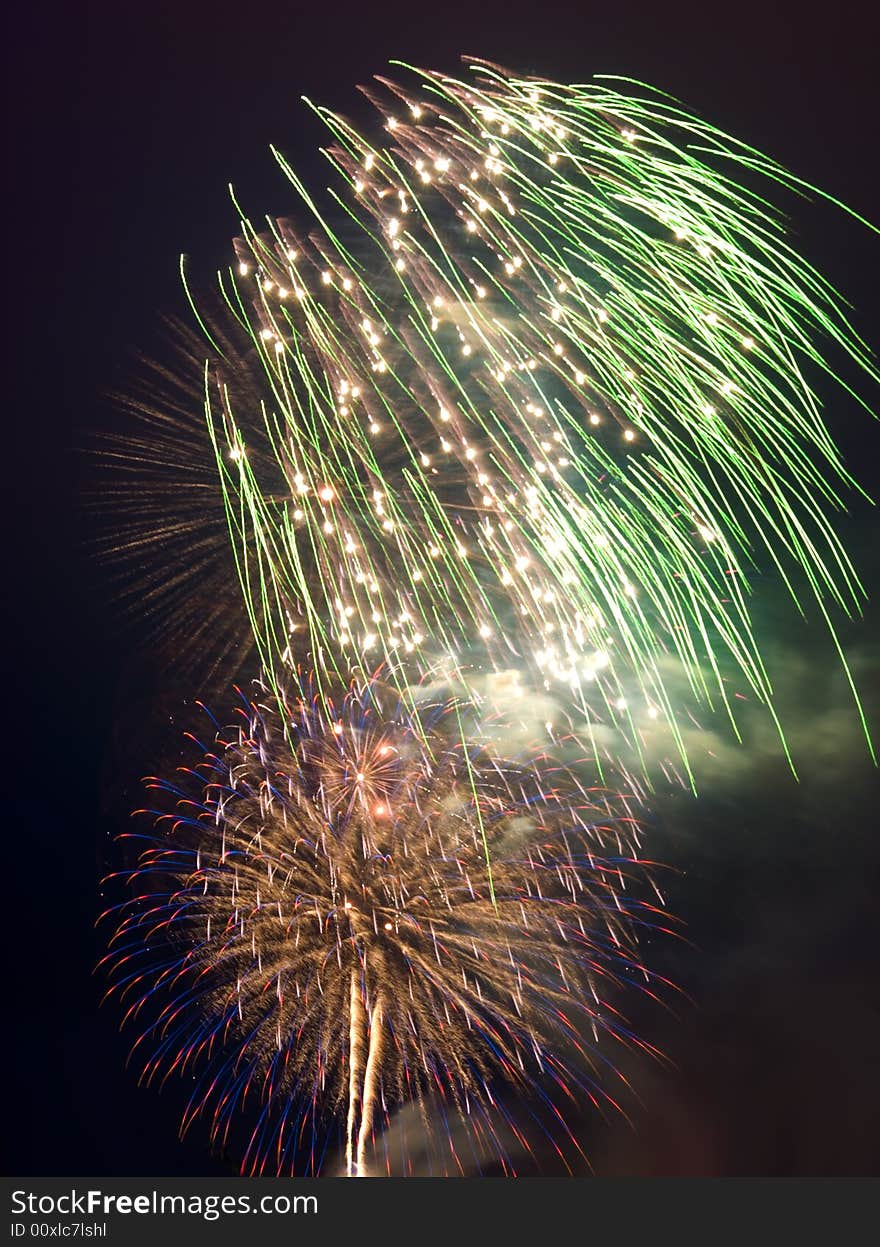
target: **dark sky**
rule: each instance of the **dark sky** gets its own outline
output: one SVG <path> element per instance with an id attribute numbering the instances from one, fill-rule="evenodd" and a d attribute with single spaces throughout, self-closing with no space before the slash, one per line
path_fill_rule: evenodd
<path id="1" fill-rule="evenodd" d="M 124 820 L 117 795 L 149 767 L 132 728 L 132 637 L 122 626 L 105 573 L 94 561 L 83 499 L 92 472 L 83 450 L 92 429 L 112 427 L 116 417 L 102 395 L 124 384 L 134 348 L 156 349 L 159 315 L 184 310 L 176 268 L 181 251 L 204 274 L 225 263 L 236 220 L 225 189 L 231 181 L 252 216 L 288 210 L 286 186 L 267 149 L 275 143 L 311 181 L 323 178 L 316 129 L 298 100 L 304 94 L 346 112 L 365 111 L 354 89 L 394 58 L 450 70 L 463 52 L 566 81 L 619 72 L 665 89 L 870 218 L 877 212 L 876 42 L 867 26 L 870 6 L 842 1 L 806 17 L 800 4 L 561 3 L 296 3 L 52 3 L 6 18 L 9 137 L 16 171 L 7 188 L 8 316 L 19 388 L 4 389 L 7 639 L 4 886 L 7 1031 L 4 1098 L 14 1125 L 6 1170 L 19 1174 L 195 1175 L 228 1172 L 197 1128 L 184 1144 L 175 1137 L 182 1095 L 138 1090 L 112 1008 L 98 1011 L 99 986 L 90 973 L 101 946 L 92 929 L 111 838 Z M 701 799 L 671 796 L 657 802 L 654 856 L 671 863 L 668 906 L 685 920 L 689 943 L 657 949 L 655 963 L 688 990 L 672 1015 L 647 1014 L 638 1024 L 671 1057 L 672 1070 L 633 1061 L 632 1122 L 582 1123 L 597 1172 L 613 1174 L 878 1173 L 880 1011 L 876 981 L 880 850 L 876 833 L 876 774 L 865 761 L 830 655 L 807 626 L 786 625 L 773 642 L 805 779 L 798 788 L 757 726 L 747 755 L 708 764 Z M 825 204 L 797 206 L 799 243 L 856 306 L 856 326 L 875 344 L 880 330 L 877 238 Z M 852 405 L 837 399 L 829 421 L 861 479 L 878 493 L 878 429 Z M 877 730 L 877 608 L 862 623 L 844 630 Z M 857 501 L 844 530 L 868 585 L 879 591 L 876 518 Z M 143 714 L 157 715 L 153 672 Z"/>

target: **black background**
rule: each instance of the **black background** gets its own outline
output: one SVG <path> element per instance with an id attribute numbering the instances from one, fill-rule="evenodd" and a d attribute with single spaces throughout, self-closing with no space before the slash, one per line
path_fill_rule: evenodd
<path id="1" fill-rule="evenodd" d="M 118 798 L 108 799 L 107 757 L 123 772 L 108 783 L 125 794 L 152 759 L 119 749 L 119 722 L 130 723 L 131 637 L 121 625 L 83 517 L 88 431 L 117 419 L 102 394 L 124 383 L 132 347 L 155 348 L 159 314 L 183 309 L 176 264 L 183 251 L 204 274 L 227 262 L 236 219 L 225 188 L 230 180 L 251 215 L 289 210 L 285 186 L 267 148 L 275 143 L 311 182 L 327 180 L 315 150 L 320 135 L 298 99 L 303 94 L 357 116 L 367 111 L 353 89 L 395 58 L 453 71 L 462 52 L 567 81 L 616 72 L 658 85 L 865 215 L 877 219 L 876 43 L 867 6 L 841 2 L 811 13 L 802 5 L 605 3 L 352 3 L 248 5 L 181 3 L 51 3 L 7 13 L 7 312 L 13 345 L 4 398 L 3 477 L 7 502 L 3 588 L 8 622 L 3 779 L 3 933 L 8 1054 L 3 1068 L 9 1154 L 5 1169 L 18 1174 L 223 1174 L 233 1163 L 211 1157 L 198 1126 L 183 1144 L 175 1136 L 182 1095 L 172 1086 L 161 1096 L 137 1087 L 113 1008 L 98 1010 L 100 985 L 90 973 L 101 948 L 93 928 L 110 839 L 122 821 Z M 605 1174 L 877 1174 L 878 1071 L 876 774 L 861 757 L 831 764 L 827 739 L 815 755 L 803 744 L 801 789 L 772 758 L 700 798 L 670 798 L 658 815 L 656 856 L 678 867 L 669 884 L 669 907 L 685 920 L 690 944 L 656 950 L 659 962 L 691 995 L 670 1014 L 643 1018 L 646 1036 L 667 1051 L 675 1069 L 633 1062 L 632 1122 L 585 1120 L 581 1129 L 597 1172 Z M 799 243 L 856 305 L 856 326 L 870 342 L 879 340 L 878 239 L 827 205 L 802 203 L 795 208 Z M 861 480 L 877 493 L 877 428 L 852 405 L 837 399 L 828 419 Z M 856 502 L 843 528 L 866 582 L 877 589 L 877 525 L 869 505 Z M 859 648 L 866 699 L 875 698 L 877 611 L 843 635 Z M 788 687 L 792 707 L 824 695 L 819 675 L 809 689 Z M 794 628 L 784 642 L 812 653 Z"/>

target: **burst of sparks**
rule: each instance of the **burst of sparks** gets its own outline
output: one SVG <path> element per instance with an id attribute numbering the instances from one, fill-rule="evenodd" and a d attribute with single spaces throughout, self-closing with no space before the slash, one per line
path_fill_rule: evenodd
<path id="1" fill-rule="evenodd" d="M 614 982 L 635 974 L 649 993 L 654 986 L 633 952 L 637 926 L 656 923 L 661 911 L 633 897 L 628 886 L 646 873 L 636 850 L 638 831 L 625 800 L 580 787 L 573 772 L 544 755 L 513 763 L 464 752 L 449 733 L 450 707 L 425 708 L 417 729 L 403 706 L 369 682 L 334 705 L 307 685 L 286 705 L 269 694 L 243 706 L 240 726 L 178 784 L 152 783 L 173 798 L 128 878 L 134 894 L 111 912 L 117 925 L 107 962 L 128 1020 L 140 1030 L 133 1050 L 146 1052 L 145 1079 L 176 1073 L 197 1079 L 182 1125 L 210 1113 L 212 1139 L 225 1145 L 237 1114 L 251 1102 L 257 1121 L 242 1167 L 252 1173 L 321 1169 L 318 1120 L 329 1114 L 344 1122 L 347 1172 L 366 1173 L 378 1127 L 399 1103 L 440 1099 L 446 1121 L 459 1120 L 494 1148 L 510 1173 L 502 1134 L 520 1129 L 496 1098 L 498 1079 L 537 1094 L 551 1121 L 560 1156 L 579 1150 L 564 1111 L 581 1097 L 614 1104 L 598 1073 L 610 1058 L 597 1052 L 598 1039 L 634 1042 L 607 995 Z M 490 879 L 479 826 L 493 846 Z"/>
<path id="2" fill-rule="evenodd" d="M 205 384 L 205 340 L 200 330 L 170 318 L 167 324 L 169 356 L 161 363 L 142 357 L 135 381 L 113 399 L 129 418 L 126 428 L 102 430 L 95 438 L 100 476 L 87 500 L 100 525 L 96 546 L 111 568 L 120 599 L 146 635 L 151 652 L 159 655 L 167 668 L 184 670 L 203 692 L 227 691 L 233 681 L 250 676 L 254 670 L 252 626 L 243 606 L 226 528 L 222 497 L 203 411 Z M 241 334 L 229 335 L 220 315 L 211 323 L 211 335 L 222 351 L 223 367 L 215 356 L 210 377 L 242 412 L 259 391 L 261 367 L 242 347 Z M 251 434 L 250 457 L 264 453 L 263 480 L 271 466 L 270 450 Z M 278 489 L 286 487 L 279 473 Z"/>
<path id="3" fill-rule="evenodd" d="M 368 93 L 383 119 L 372 138 L 320 107 L 337 182 L 325 213 L 281 156 L 304 221 L 272 220 L 260 231 L 244 217 L 233 268 L 219 282 L 228 324 L 202 324 L 217 354 L 204 370 L 204 400 L 231 546 L 268 687 L 181 781 L 153 785 L 168 797 L 119 906 L 108 965 L 151 1079 L 175 1072 L 196 1080 L 183 1127 L 203 1113 L 222 1147 L 247 1103 L 258 1119 L 243 1161 L 247 1172 L 320 1170 L 331 1118 L 340 1124 L 347 1173 L 367 1172 L 381 1124 L 403 1102 L 461 1121 L 513 1171 L 504 1141 L 521 1128 L 495 1094 L 499 1082 L 523 1091 L 562 1155 L 580 1149 L 567 1123 L 571 1101 L 610 1098 L 598 1075 L 615 1043 L 635 1042 L 612 1003 L 615 982 L 633 978 L 654 989 L 635 952 L 637 928 L 663 918 L 636 896 L 645 875 L 630 798 L 606 794 L 594 728 L 609 726 L 639 763 L 648 722 L 665 722 L 688 769 L 681 722 L 692 702 L 723 706 L 735 728 L 730 673 L 777 718 L 750 608 L 752 571 L 770 565 L 797 605 L 814 605 L 840 654 L 831 613 L 858 611 L 863 591 L 831 522 L 852 482 L 823 423 L 815 380 L 839 381 L 828 355 L 838 352 L 872 381 L 878 376 L 835 291 L 792 247 L 760 183 L 804 189 L 790 173 L 644 86 L 605 79 L 575 87 L 519 78 L 478 62 L 469 81 L 419 71 Z M 547 718 L 545 743 L 503 753 L 510 725 L 487 734 L 492 689 L 507 680 L 533 722 L 546 692 L 564 721 Z M 156 474 L 155 514 L 162 520 L 164 472 L 178 467 L 174 426 L 149 414 L 137 456 Z M 182 549 L 200 532 L 206 490 L 168 530 Z M 153 539 L 154 515 L 143 513 L 125 538 L 129 557 Z M 188 586 L 185 552 L 178 573 L 156 584 L 159 604 Z M 213 569 L 214 535 L 196 547 Z"/>
<path id="4" fill-rule="evenodd" d="M 770 564 L 798 605 L 811 599 L 838 645 L 830 612 L 858 610 L 862 589 L 830 520 L 851 480 L 824 425 L 811 375 L 834 374 L 817 342 L 830 340 L 873 379 L 877 375 L 833 288 L 790 246 L 774 208 L 730 175 L 801 188 L 781 167 L 646 88 L 601 79 L 577 88 L 513 77 L 483 63 L 466 82 L 419 70 L 407 86 L 384 83 L 382 136 L 370 140 L 337 115 L 316 109 L 333 137 L 327 155 L 339 176 L 334 220 L 328 222 L 288 164 L 278 156 L 312 223 L 302 228 L 278 219 L 260 233 L 245 219 L 234 270 L 220 282 L 229 309 L 251 340 L 263 373 L 259 413 L 239 411 L 226 392 L 208 388 L 207 407 L 238 565 L 263 663 L 276 687 L 305 655 L 332 680 L 387 663 L 401 687 L 444 662 L 463 680 L 513 665 L 534 688 L 558 686 L 581 721 L 607 720 L 639 750 L 641 719 L 662 717 L 685 754 L 666 671 L 674 660 L 696 701 L 723 706 L 736 726 L 724 670 L 736 669 L 753 696 L 775 710 L 749 607 L 751 570 Z M 269 437 L 271 472 L 248 443 Z"/>

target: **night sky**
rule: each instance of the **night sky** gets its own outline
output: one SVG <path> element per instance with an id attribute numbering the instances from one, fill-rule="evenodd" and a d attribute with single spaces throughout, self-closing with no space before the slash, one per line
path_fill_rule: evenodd
<path id="1" fill-rule="evenodd" d="M 99 878 L 113 863 L 112 839 L 139 798 L 138 777 L 160 764 L 161 740 L 179 734 L 177 704 L 199 693 L 144 652 L 143 635 L 122 617 L 108 571 L 94 553 L 95 527 L 86 501 L 95 488 L 92 436 L 125 421 L 105 395 L 126 385 L 136 350 L 161 354 L 160 317 L 186 311 L 177 271 L 181 251 L 197 276 L 227 264 L 237 219 L 226 190 L 230 181 L 250 216 L 290 211 L 290 197 L 268 146 L 277 145 L 309 184 L 326 185 L 318 127 L 298 100 L 302 94 L 362 119 L 368 110 L 354 89 L 396 58 L 453 72 L 462 53 L 567 81 L 614 72 L 650 82 L 877 221 L 876 43 L 865 26 L 869 6 L 842 1 L 806 18 L 800 5 L 592 2 L 384 4 L 68 3 L 53 1 L 6 19 L 13 175 L 7 188 L 8 319 L 20 389 L 5 392 L 5 600 L 8 619 L 4 791 L 5 1111 L 9 1122 L 7 1172 L 24 1175 L 209 1175 L 235 1172 L 233 1161 L 211 1156 L 203 1129 L 176 1139 L 183 1091 L 139 1090 L 113 1006 L 99 1009 Z M 770 586 L 756 608 L 802 779 L 796 785 L 759 713 L 746 713 L 746 746 L 735 746 L 708 723 L 697 769 L 701 797 L 661 792 L 652 813 L 650 855 L 671 866 L 665 877 L 668 908 L 682 919 L 685 941 L 653 941 L 643 955 L 683 988 L 670 1011 L 638 1007 L 636 1028 L 669 1056 L 669 1066 L 631 1057 L 629 1120 L 586 1117 L 578 1127 L 597 1173 L 610 1175 L 873 1174 L 880 1172 L 880 1005 L 877 984 L 880 865 L 876 781 L 832 651 L 815 620 L 797 621 Z M 879 238 L 827 204 L 789 201 L 798 245 L 851 301 L 862 337 L 880 342 Z M 827 419 L 866 490 L 880 497 L 880 429 L 854 404 L 836 394 Z M 862 619 L 840 630 L 879 738 L 877 600 Z M 840 527 L 869 590 L 880 595 L 880 527 L 871 504 L 854 496 Z"/>

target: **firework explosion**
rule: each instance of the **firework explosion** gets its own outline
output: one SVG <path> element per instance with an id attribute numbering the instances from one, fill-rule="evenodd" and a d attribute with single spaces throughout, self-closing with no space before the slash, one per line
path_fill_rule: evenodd
<path id="1" fill-rule="evenodd" d="M 689 771 L 680 718 L 698 704 L 731 709 L 733 676 L 777 718 L 750 612 L 750 574 L 769 563 L 797 605 L 812 601 L 838 650 L 831 610 L 858 610 L 862 591 L 831 522 L 851 481 L 823 424 L 812 377 L 835 381 L 834 352 L 873 380 L 877 375 L 834 290 L 792 248 L 760 184 L 801 185 L 777 165 L 638 84 L 565 87 L 474 64 L 470 82 L 413 70 L 409 88 L 382 83 L 380 136 L 368 139 L 336 115 L 316 109 L 331 134 L 334 216 L 322 211 L 281 156 L 305 220 L 274 220 L 260 233 L 244 218 L 233 270 L 220 278 L 224 315 L 201 319 L 211 350 L 198 386 L 218 475 L 189 470 L 190 436 L 178 406 L 139 404 L 144 434 L 124 454 L 157 482 L 123 546 L 131 558 L 157 540 L 177 552 L 169 584 L 155 580 L 155 604 L 185 621 L 196 579 L 186 553 L 192 539 L 212 582 L 211 619 L 234 631 L 223 568 L 231 550 L 266 686 L 233 732 L 178 784 L 154 783 L 169 801 L 129 880 L 107 964 L 146 1057 L 146 1079 L 182 1072 L 197 1080 L 183 1125 L 204 1114 L 220 1147 L 249 1103 L 258 1116 L 243 1162 L 246 1172 L 320 1170 L 334 1121 L 342 1124 L 346 1173 L 367 1173 L 380 1125 L 403 1103 L 465 1123 L 476 1152 L 514 1171 L 505 1140 L 523 1133 L 495 1092 L 508 1084 L 561 1152 L 579 1148 L 568 1125 L 571 1102 L 608 1097 L 597 1078 L 615 1043 L 636 1043 L 610 1000 L 622 979 L 652 983 L 636 957 L 636 931 L 661 913 L 636 898 L 645 873 L 630 805 L 642 798 L 651 723 L 658 720 Z M 519 722 L 493 720 L 493 689 L 520 698 Z M 510 746 L 549 702 L 543 745 Z M 205 528 L 205 499 L 224 511 L 225 538 Z M 184 482 L 182 510 L 164 514 L 174 474 Z"/>
<path id="2" fill-rule="evenodd" d="M 799 186 L 785 170 L 644 88 L 622 94 L 603 79 L 578 88 L 515 78 L 478 63 L 468 83 L 420 71 L 406 89 L 387 82 L 381 138 L 369 140 L 334 114 L 318 109 L 334 140 L 326 153 L 340 177 L 332 226 L 279 155 L 312 227 L 278 219 L 262 234 L 244 220 L 235 270 L 220 280 L 230 314 L 252 340 L 262 366 L 259 422 L 213 388 L 207 402 L 239 571 L 265 669 L 276 684 L 305 655 L 332 680 L 387 663 L 402 689 L 433 667 L 462 679 L 515 666 L 533 688 L 561 688 L 575 724 L 605 723 L 643 759 L 643 734 L 658 717 L 686 755 L 665 671 L 674 663 L 695 702 L 732 709 L 726 676 L 738 672 L 748 694 L 772 707 L 772 687 L 752 629 L 749 576 L 763 562 L 771 564 L 799 607 L 810 597 L 834 635 L 830 609 L 859 610 L 861 588 L 829 519 L 850 479 L 823 425 L 810 374 L 834 374 L 815 343 L 823 338 L 872 378 L 877 376 L 833 289 L 789 246 L 779 218 L 759 194 L 729 177 Z M 267 439 L 273 448 L 271 482 L 250 446 Z"/>
<path id="3" fill-rule="evenodd" d="M 178 786 L 154 783 L 173 798 L 170 811 L 154 810 L 160 826 L 130 876 L 135 895 L 123 904 L 108 961 L 114 986 L 141 1031 L 134 1048 L 150 1047 L 145 1079 L 171 1071 L 199 1076 L 182 1124 L 209 1112 L 213 1143 L 225 1144 L 234 1116 L 252 1100 L 260 1107 L 243 1166 L 251 1173 L 293 1171 L 307 1134 L 310 1171 L 321 1166 L 319 1121 L 329 1115 L 345 1121 L 346 1172 L 365 1175 L 376 1124 L 398 1104 L 439 1099 L 447 1122 L 459 1118 L 511 1173 L 494 1115 L 522 1141 L 521 1131 L 492 1092 L 497 1079 L 541 1095 L 541 1107 L 562 1137 L 554 1146 L 579 1150 L 561 1110 L 582 1098 L 614 1103 L 595 1083 L 595 1072 L 610 1059 L 596 1050 L 599 1036 L 632 1043 L 624 1021 L 604 997 L 613 984 L 637 971 L 647 992 L 652 982 L 635 958 L 634 932 L 661 912 L 629 897 L 628 883 L 645 872 L 636 852 L 637 828 L 623 799 L 580 788 L 572 772 L 544 754 L 518 764 L 498 762 L 449 742 L 456 706 L 425 706 L 416 724 L 400 703 L 384 714 L 378 685 L 352 690 L 336 709 L 307 688 L 287 706 L 267 696 L 242 708 L 242 724 Z"/>
<path id="4" fill-rule="evenodd" d="M 145 634 L 151 654 L 160 656 L 164 668 L 182 672 L 206 696 L 226 693 L 231 683 L 249 678 L 254 670 L 254 638 L 241 598 L 210 438 L 205 423 L 206 345 L 202 332 L 171 318 L 165 326 L 167 363 L 140 357 L 134 380 L 126 391 L 112 395 L 113 403 L 129 417 L 127 432 L 114 428 L 96 435 L 96 465 L 101 474 L 89 502 L 100 527 L 96 549 L 112 570 L 119 598 Z M 259 434 L 261 367 L 248 339 L 218 311 L 213 317 L 204 306 L 202 312 L 223 355 L 212 354 L 206 379 L 217 395 L 224 394 L 244 416 L 253 403 L 249 457 L 259 465 L 264 484 L 272 480 L 272 453 Z M 285 483 L 279 472 L 276 486 L 283 491 Z"/>

